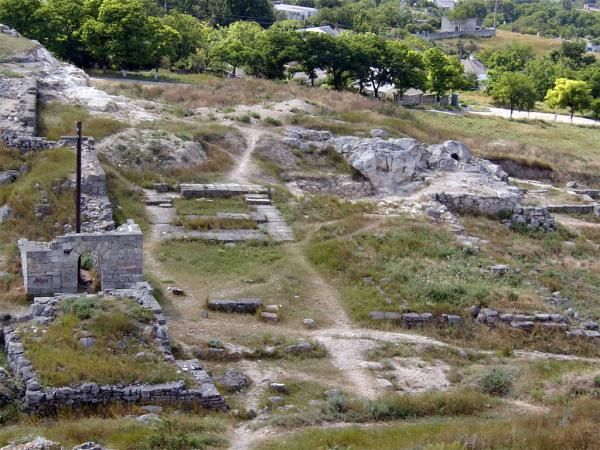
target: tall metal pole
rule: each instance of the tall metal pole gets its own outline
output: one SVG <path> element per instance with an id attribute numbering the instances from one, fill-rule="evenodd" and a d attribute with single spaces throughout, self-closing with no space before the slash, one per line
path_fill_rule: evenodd
<path id="1" fill-rule="evenodd" d="M 82 122 L 78 121 L 77 124 L 77 135 L 76 178 L 76 200 L 75 198 L 76 206 L 76 233 L 81 233 L 81 178 L 82 166 L 81 162 L 82 158 Z"/>
<path id="2" fill-rule="evenodd" d="M 494 30 L 496 30 L 497 26 L 497 16 L 498 4 L 498 0 L 495 0 L 494 17 Z"/>

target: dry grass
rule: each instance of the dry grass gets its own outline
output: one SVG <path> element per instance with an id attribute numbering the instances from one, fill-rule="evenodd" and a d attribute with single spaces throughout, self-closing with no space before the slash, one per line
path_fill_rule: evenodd
<path id="1" fill-rule="evenodd" d="M 323 89 L 316 89 L 291 83 L 279 82 L 248 77 L 233 79 L 222 78 L 206 75 L 197 74 L 186 76 L 178 76 L 177 81 L 189 83 L 193 85 L 154 85 L 150 82 L 144 85 L 111 81 L 100 81 L 100 87 L 110 93 L 126 95 L 131 97 L 163 101 L 189 110 L 202 107 L 225 108 L 240 105 L 253 105 L 266 102 L 277 102 L 294 99 L 302 99 L 338 112 L 354 111 L 374 108 L 379 103 L 372 99 L 359 96 L 349 92 L 327 91 L 325 96 Z"/>
<path id="2" fill-rule="evenodd" d="M 166 448 L 175 450 L 181 448 L 177 443 L 184 445 L 183 449 L 227 448 L 227 443 L 222 436 L 226 432 L 228 423 L 227 417 L 222 415 L 209 415 L 204 411 L 188 411 L 184 414 L 170 411 L 162 415 L 163 420 L 172 426 L 171 438 L 180 437 L 179 441 L 166 442 L 167 447 L 158 445 L 156 439 L 165 434 L 156 426 L 149 426 L 138 421 L 133 417 L 145 413 L 139 408 L 128 409 L 120 405 L 120 407 L 105 408 L 102 415 L 86 417 L 80 410 L 75 414 L 63 414 L 58 418 L 39 420 L 33 417 L 24 419 L 18 424 L 3 427 L 0 431 L 0 445 L 7 445 L 11 442 L 19 442 L 29 439 L 33 436 L 42 436 L 57 442 L 68 448 L 90 441 L 98 442 L 104 447 L 126 450 L 137 450 L 141 449 L 158 450 Z"/>
<path id="3" fill-rule="evenodd" d="M 259 228 L 255 220 L 249 219 L 221 219 L 214 217 L 185 217 L 181 218 L 175 218 L 174 225 L 182 226 L 186 229 L 199 231 L 220 230 L 255 230 Z"/>
<path id="4" fill-rule="evenodd" d="M 516 415 L 512 414 L 510 418 L 490 419 L 486 420 L 478 419 L 426 420 L 418 422 L 400 423 L 376 428 L 352 427 L 333 429 L 310 429 L 293 435 L 275 438 L 267 441 L 258 447 L 260 450 L 322 448 L 334 448 L 360 450 L 374 449 L 389 450 L 422 448 L 426 449 L 459 450 L 465 449 L 482 450 L 487 449 L 550 450 L 558 449 L 573 450 L 592 450 L 597 448 L 597 428 L 600 422 L 600 418 L 595 400 L 579 400 L 569 406 L 556 408 L 548 414 Z"/>
<path id="5" fill-rule="evenodd" d="M 18 38 L 10 36 L 6 34 L 0 34 L 0 59 L 7 58 L 7 59 L 11 56 L 21 54 L 31 50 L 35 48 L 35 44 L 31 41 L 27 39 L 23 38 Z"/>
<path id="6" fill-rule="evenodd" d="M 109 118 L 92 115 L 82 107 L 55 102 L 49 103 L 40 103 L 38 107 L 38 131 L 39 135 L 44 136 L 51 140 L 56 140 L 63 136 L 72 136 L 76 134 L 76 122 L 83 121 L 83 131 L 86 136 L 91 136 L 96 139 L 100 139 L 113 134 L 127 127 L 125 123 Z"/>
<path id="7" fill-rule="evenodd" d="M 473 41 L 480 50 L 491 49 L 499 49 L 515 43 L 531 46 L 534 52 L 538 57 L 552 50 L 560 47 L 561 43 L 560 39 L 553 39 L 518 33 L 502 30 L 497 30 L 495 38 L 463 38 L 462 40 L 465 45 Z M 458 38 L 438 41 L 439 43 L 447 46 L 456 48 Z"/>
<path id="8" fill-rule="evenodd" d="M 17 240 L 21 238 L 48 240 L 63 232 L 63 225 L 74 222 L 74 210 L 73 191 L 63 186 L 66 179 L 75 169 L 75 160 L 74 153 L 67 149 L 59 149 L 41 152 L 32 152 L 26 155 L 0 146 L 0 167 L 15 169 L 27 164 L 28 172 L 22 175 L 12 184 L 0 186 L 0 205 L 8 204 L 12 211 L 10 218 L 0 225 L 0 271 L 6 271 L 9 275 L 0 277 L 0 302 L 7 306 L 17 303 L 22 303 L 26 298 L 22 284 L 20 265 L 20 257 L 17 247 Z M 35 212 L 36 207 L 41 204 L 43 194 L 48 202 L 48 210 L 45 215 L 38 217 Z"/>

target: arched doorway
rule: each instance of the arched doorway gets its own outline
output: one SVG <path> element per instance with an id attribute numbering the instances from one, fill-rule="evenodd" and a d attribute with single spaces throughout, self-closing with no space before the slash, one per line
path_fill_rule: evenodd
<path id="1" fill-rule="evenodd" d="M 99 256 L 93 252 L 89 251 L 86 251 L 79 256 L 78 263 L 78 286 L 77 291 L 83 293 L 97 293 L 102 289 L 101 270 L 101 260 Z"/>

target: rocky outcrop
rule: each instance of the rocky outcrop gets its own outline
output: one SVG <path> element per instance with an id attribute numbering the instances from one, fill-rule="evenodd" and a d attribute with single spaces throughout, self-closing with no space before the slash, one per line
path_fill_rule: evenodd
<path id="1" fill-rule="evenodd" d="M 198 142 L 183 140 L 171 133 L 161 131 L 145 129 L 141 130 L 129 128 L 107 138 L 101 141 L 96 147 L 99 152 L 106 155 L 109 160 L 115 165 L 147 170 L 161 170 L 173 168 L 184 168 L 200 164 L 206 160 L 206 154 L 202 145 Z"/>
<path id="2" fill-rule="evenodd" d="M 322 150 L 331 146 L 338 153 L 344 156 L 353 167 L 371 182 L 379 192 L 387 194 L 406 192 L 407 185 L 424 180 L 423 175 L 432 171 L 481 173 L 492 179 L 506 181 L 507 175 L 500 167 L 488 161 L 473 157 L 467 147 L 459 142 L 451 141 L 429 146 L 413 139 L 406 138 L 398 139 L 384 139 L 386 135 L 375 129 L 372 135 L 381 137 L 364 138 L 353 136 L 334 137 L 330 132 L 310 130 L 294 127 L 286 130 L 283 142 L 302 151 L 314 149 Z"/>

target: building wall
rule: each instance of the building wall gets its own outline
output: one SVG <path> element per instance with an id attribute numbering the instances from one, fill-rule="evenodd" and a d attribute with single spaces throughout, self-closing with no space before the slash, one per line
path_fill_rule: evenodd
<path id="1" fill-rule="evenodd" d="M 451 20 L 447 17 L 442 18 L 441 32 L 469 32 L 476 31 L 477 27 L 476 20 L 475 18 L 463 20 Z"/>
<path id="2" fill-rule="evenodd" d="M 34 295 L 52 295 L 56 293 L 77 293 L 79 272 L 79 257 L 90 252 L 97 262 L 102 289 L 125 289 L 143 280 L 143 234 L 136 224 L 130 222 L 115 231 L 103 233 L 85 233 L 64 235 L 51 242 L 35 242 L 24 239 L 19 240 L 24 281 L 27 293 Z"/>

